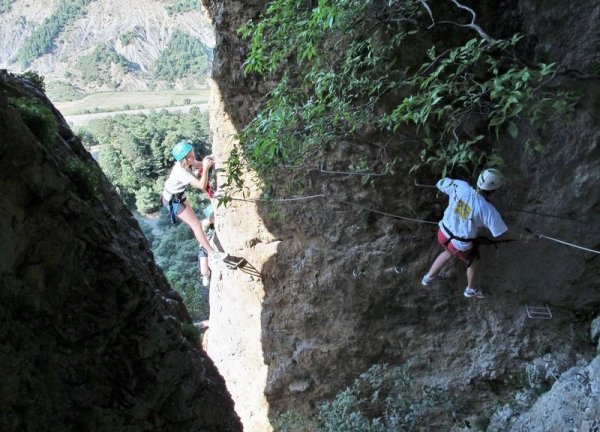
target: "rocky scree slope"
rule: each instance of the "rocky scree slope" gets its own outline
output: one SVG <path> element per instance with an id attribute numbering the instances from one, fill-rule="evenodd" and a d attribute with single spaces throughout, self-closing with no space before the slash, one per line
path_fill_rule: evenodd
<path id="1" fill-rule="evenodd" d="M 286 410 L 312 411 L 318 401 L 331 397 L 374 363 L 412 364 L 414 380 L 459 392 L 471 410 L 466 419 L 471 425 L 492 430 L 561 430 L 598 423 L 599 384 L 596 335 L 590 340 L 590 325 L 600 306 L 600 257 L 543 239 L 482 249 L 483 274 L 479 283 L 490 297 L 482 301 L 467 300 L 461 295 L 465 285 L 464 268 L 456 263 L 447 266 L 438 285 L 423 289 L 419 280 L 441 248 L 434 242 L 435 228 L 365 212 L 341 201 L 349 201 L 388 213 L 438 221 L 447 201 L 433 192 L 416 188 L 408 170 L 416 155 L 408 151 L 396 154 L 406 162 L 406 170 L 378 181 L 375 188 L 364 188 L 356 177 L 329 177 L 319 166 L 347 167 L 365 154 L 376 152 L 379 137 L 364 131 L 361 143 L 340 143 L 336 150 L 306 161 L 307 169 L 299 173 L 281 171 L 281 183 L 297 174 L 306 184 L 305 195 L 327 193 L 327 199 L 300 201 L 276 206 L 278 218 L 269 217 L 272 205 L 234 202 L 217 213 L 220 237 L 228 253 L 246 257 L 261 277 L 242 272 L 224 272 L 211 293 L 211 340 L 220 342 L 207 350 L 226 379 L 234 400 L 248 404 L 247 414 L 240 414 L 246 426 L 260 413 L 272 419 Z M 503 140 L 500 152 L 506 161 L 507 186 L 492 199 L 511 227 L 525 227 L 598 250 L 600 235 L 600 195 L 596 182 L 600 168 L 600 93 L 597 79 L 578 79 L 563 73 L 555 83 L 583 95 L 573 117 L 541 131 L 546 149 L 540 154 L 527 154 L 514 142 Z M 550 58 L 562 63 L 565 70 L 592 71 L 600 62 L 600 38 L 596 30 L 600 7 L 594 0 L 568 6 L 560 2 L 485 2 L 477 5 L 480 22 L 493 37 L 523 33 L 531 59 Z M 244 22 L 259 15 L 265 1 L 204 0 L 215 26 L 216 42 L 213 75 L 218 96 L 211 119 L 215 140 L 213 147 L 224 161 L 232 147 L 232 136 L 254 117 L 270 85 L 241 72 L 247 46 L 235 32 Z M 554 316 L 550 321 L 527 318 L 526 305 L 549 306 Z M 514 379 L 531 372 L 531 381 Z M 240 361 L 251 353 L 260 360 Z M 418 180 L 433 183 L 435 175 Z M 249 395 L 256 394 L 253 412 Z M 256 390 L 257 383 L 264 383 L 264 392 Z"/>
<path id="2" fill-rule="evenodd" d="M 148 431 L 240 431 L 241 427 L 223 380 L 213 363 L 199 347 L 192 323 L 179 295 L 168 286 L 137 223 L 97 165 L 41 91 L 29 82 L 2 71 L 0 77 L 0 386 L 0 429 L 4 431 L 42 430 L 52 431 L 111 430 Z M 50 118 L 58 124 L 58 131 L 49 142 L 41 142 L 39 126 L 48 124 Z M 14 101 L 39 101 L 47 110 L 48 116 L 38 116 L 44 110 L 16 110 Z"/>
<path id="3" fill-rule="evenodd" d="M 96 0 L 89 3 L 84 14 L 62 31 L 55 42 L 55 47 L 52 52 L 35 60 L 28 68 L 45 76 L 47 81 L 67 82 L 87 92 L 113 90 L 112 85 L 117 84 L 120 90 L 148 90 L 152 66 L 168 43 L 173 33 L 178 30 L 200 39 L 209 48 L 214 47 L 214 36 L 211 25 L 201 10 L 169 15 L 166 10 L 167 2 L 156 0 L 141 0 L 133 2 L 112 0 Z M 8 13 L 0 14 L 0 67 L 16 72 L 22 72 L 22 67 L 15 60 L 16 55 L 23 44 L 32 33 L 53 11 L 59 1 L 55 0 L 32 1 L 28 0 L 15 0 Z M 81 81 L 76 64 L 79 59 L 92 53 L 96 47 L 107 45 L 138 68 L 128 73 L 124 73 L 117 68 L 111 68 L 110 77 L 104 77 L 107 84 L 102 85 L 91 83 L 87 84 Z M 125 43 L 119 37 L 128 33 L 132 35 L 129 42 Z M 186 83 L 167 83 L 173 87 L 187 84 Z"/>

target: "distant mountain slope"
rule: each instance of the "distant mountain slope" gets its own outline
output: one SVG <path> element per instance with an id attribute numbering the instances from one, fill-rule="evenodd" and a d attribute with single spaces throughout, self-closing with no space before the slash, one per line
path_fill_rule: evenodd
<path id="1" fill-rule="evenodd" d="M 37 29 L 44 26 L 44 21 L 65 6 L 65 0 L 14 0 L 0 16 L 0 68 L 5 68 L 15 72 L 30 69 L 44 75 L 49 86 L 63 85 L 84 92 L 114 89 L 131 90 L 155 88 L 195 86 L 202 84 L 207 73 L 214 43 L 214 37 L 210 23 L 199 8 L 198 2 L 194 0 L 164 1 L 156 0 L 96 0 L 81 2 L 80 12 L 66 21 L 53 40 L 50 52 L 32 60 L 28 67 L 22 60 L 22 48 L 27 45 Z M 197 52 L 204 52 L 207 61 L 199 63 L 196 56 L 188 62 L 190 73 L 167 76 L 152 76 L 154 65 L 159 58 L 185 57 L 186 53 L 165 53 L 165 49 L 189 49 L 189 55 L 197 56 Z M 187 44 L 170 43 L 175 33 L 187 35 Z M 206 69 L 199 71 L 198 64 L 206 64 Z"/>

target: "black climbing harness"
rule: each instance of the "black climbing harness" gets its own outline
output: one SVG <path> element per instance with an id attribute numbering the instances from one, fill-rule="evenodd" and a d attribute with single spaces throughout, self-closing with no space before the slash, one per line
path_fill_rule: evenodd
<path id="1" fill-rule="evenodd" d="M 462 238 L 457 236 L 450 230 L 449 230 L 447 226 L 442 222 L 442 225 L 444 229 L 449 236 L 446 241 L 445 240 L 444 246 L 446 246 L 450 243 L 452 239 L 455 239 L 462 242 L 471 242 L 475 243 L 476 239 L 474 238 Z"/>
<path id="2" fill-rule="evenodd" d="M 182 192 L 177 194 L 173 194 L 169 202 L 169 214 L 171 223 L 174 224 L 177 222 L 177 217 L 179 205 L 184 203 L 186 201 L 185 192 Z"/>
<path id="3" fill-rule="evenodd" d="M 510 239 L 496 240 L 483 236 L 478 236 L 475 238 L 463 238 L 455 236 L 446 226 L 442 221 L 442 225 L 444 229 L 450 236 L 444 243 L 444 247 L 448 245 L 452 239 L 455 239 L 462 242 L 469 242 L 473 243 L 476 249 L 479 245 L 494 245 L 497 250 L 497 244 L 516 241 L 516 239 Z"/>
<path id="4" fill-rule="evenodd" d="M 449 236 L 444 243 L 444 247 L 447 248 L 453 238 L 454 239 L 463 242 L 473 243 L 473 247 L 469 250 L 473 252 L 470 259 L 467 263 L 467 267 L 470 267 L 475 259 L 479 259 L 480 257 L 478 247 L 478 243 L 476 238 L 463 238 L 456 236 L 442 221 L 442 226 L 446 232 Z"/>

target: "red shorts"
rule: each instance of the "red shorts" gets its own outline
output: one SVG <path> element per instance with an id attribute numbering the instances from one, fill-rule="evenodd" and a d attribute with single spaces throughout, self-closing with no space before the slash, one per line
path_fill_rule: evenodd
<path id="1" fill-rule="evenodd" d="M 441 229 L 438 229 L 437 238 L 438 242 L 447 250 L 454 256 L 469 265 L 472 263 L 477 256 L 477 250 L 474 246 L 470 249 L 465 251 L 457 250 L 454 245 L 450 242 L 448 242 L 448 238 L 444 234 Z"/>

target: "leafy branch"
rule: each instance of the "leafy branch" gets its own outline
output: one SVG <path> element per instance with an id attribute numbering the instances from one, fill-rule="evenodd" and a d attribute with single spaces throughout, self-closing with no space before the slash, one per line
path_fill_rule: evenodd
<path id="1" fill-rule="evenodd" d="M 492 165 L 502 164 L 497 152 L 501 137 L 520 138 L 524 126 L 529 132 L 542 128 L 556 117 L 573 109 L 574 96 L 548 87 L 557 69 L 555 64 L 528 64 L 518 57 L 516 47 L 522 36 L 516 35 L 509 39 L 493 39 L 477 24 L 475 11 L 454 0 L 445 5 L 435 4 L 436 10 L 426 0 L 317 0 L 309 2 L 274 0 L 269 3 L 260 19 L 246 24 L 239 31 L 240 36 L 249 41 L 250 50 L 244 63 L 244 72 L 275 83 L 260 111 L 239 135 L 239 149 L 228 161 L 228 178 L 238 183 L 246 161 L 267 183 L 275 178 L 274 167 L 296 162 L 309 152 L 327 151 L 343 140 L 354 140 L 367 129 L 393 137 L 411 133 L 420 144 L 420 158 L 412 169 L 426 166 L 444 173 L 459 169 L 470 171 L 483 164 Z M 438 24 L 452 24 L 458 30 L 442 40 L 435 39 L 434 27 Z M 535 133 L 528 133 L 523 142 L 525 149 L 542 150 Z M 438 15 L 458 14 L 455 21 L 434 19 Z M 466 10 L 472 18 L 468 24 L 458 23 Z M 476 31 L 478 38 L 469 38 L 462 28 Z"/>

